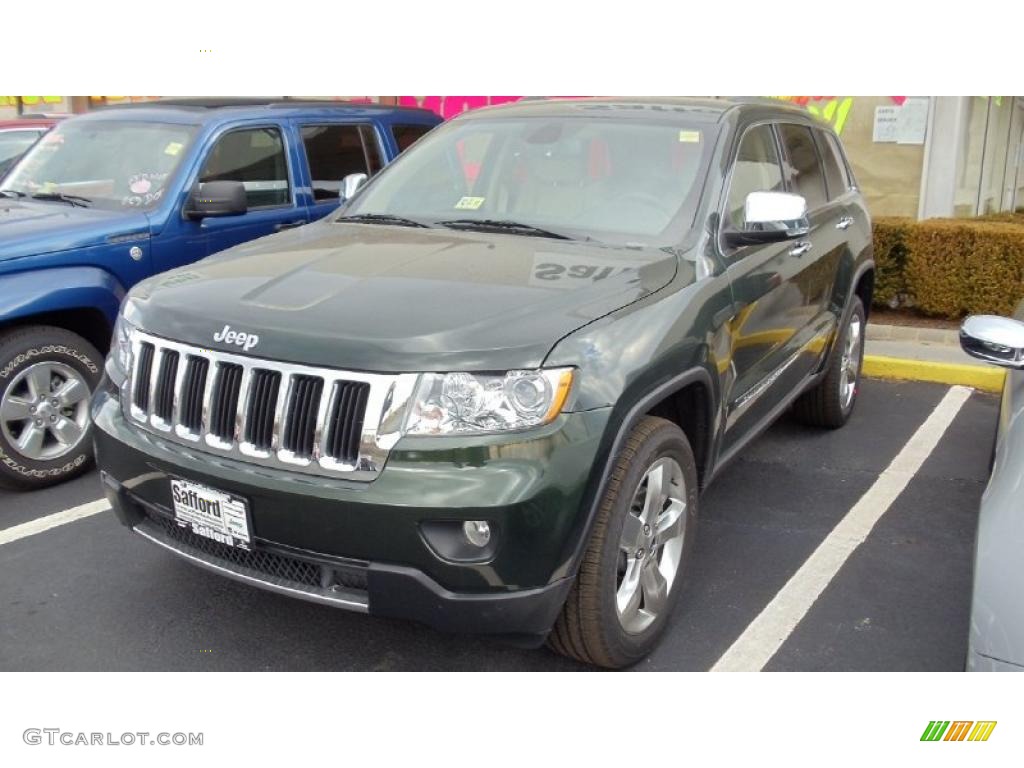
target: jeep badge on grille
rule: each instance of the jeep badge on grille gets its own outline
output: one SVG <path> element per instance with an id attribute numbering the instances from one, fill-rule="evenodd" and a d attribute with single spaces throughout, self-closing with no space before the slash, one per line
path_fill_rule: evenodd
<path id="1" fill-rule="evenodd" d="M 242 347 L 244 351 L 248 351 L 256 346 L 259 342 L 259 335 L 231 330 L 229 325 L 226 324 L 222 330 L 215 333 L 213 337 L 215 341 L 233 344 Z"/>

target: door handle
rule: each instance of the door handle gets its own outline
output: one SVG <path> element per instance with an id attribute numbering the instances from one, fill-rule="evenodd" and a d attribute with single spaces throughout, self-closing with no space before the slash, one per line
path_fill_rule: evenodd
<path id="1" fill-rule="evenodd" d="M 801 257 L 810 251 L 813 245 L 810 241 L 799 241 L 789 250 L 789 255 L 797 257 Z"/>
<path id="2" fill-rule="evenodd" d="M 840 219 L 836 225 L 836 228 L 840 230 L 844 230 L 850 227 L 853 222 L 853 217 L 845 216 Z"/>
<path id="3" fill-rule="evenodd" d="M 297 220 L 293 221 L 285 222 L 280 222 L 275 225 L 274 228 L 275 231 L 280 231 L 301 226 L 307 222 L 303 220 Z"/>

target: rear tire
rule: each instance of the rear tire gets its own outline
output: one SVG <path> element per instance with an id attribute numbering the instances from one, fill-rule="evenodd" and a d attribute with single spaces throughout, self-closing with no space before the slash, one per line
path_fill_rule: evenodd
<path id="1" fill-rule="evenodd" d="M 825 376 L 820 383 L 804 394 L 794 403 L 793 410 L 799 420 L 812 426 L 834 429 L 844 426 L 853 411 L 859 391 L 860 374 L 863 362 L 866 321 L 865 311 L 861 300 L 855 296 L 846 322 L 838 339 Z"/>
<path id="2" fill-rule="evenodd" d="M 89 400 L 100 380 L 103 369 L 103 357 L 88 341 L 64 329 L 47 326 L 33 326 L 0 333 L 0 487 L 13 490 L 31 490 L 46 487 L 75 477 L 88 469 L 92 461 L 91 423 L 88 414 Z"/>
<path id="3" fill-rule="evenodd" d="M 574 584 L 547 643 L 554 651 L 583 662 L 609 668 L 622 668 L 638 662 L 654 648 L 680 595 L 694 540 L 697 512 L 697 470 L 691 448 L 681 428 L 664 419 L 646 416 L 633 428 L 616 461 Z"/>

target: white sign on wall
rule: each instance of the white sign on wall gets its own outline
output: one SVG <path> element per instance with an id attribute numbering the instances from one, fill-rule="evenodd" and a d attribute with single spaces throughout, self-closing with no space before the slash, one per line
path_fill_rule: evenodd
<path id="1" fill-rule="evenodd" d="M 929 103 L 928 97 L 909 97 L 900 105 L 877 106 L 875 110 L 872 140 L 876 143 L 923 144 L 925 140 Z"/>
<path id="2" fill-rule="evenodd" d="M 874 121 L 872 139 L 874 143 L 895 143 L 897 139 L 897 126 L 900 109 L 899 105 L 875 106 Z"/>

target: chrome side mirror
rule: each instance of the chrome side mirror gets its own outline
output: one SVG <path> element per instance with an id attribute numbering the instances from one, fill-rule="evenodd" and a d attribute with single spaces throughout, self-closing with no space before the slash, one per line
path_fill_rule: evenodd
<path id="1" fill-rule="evenodd" d="M 963 323 L 960 330 L 960 343 L 964 351 L 973 357 L 1008 368 L 1024 369 L 1024 323 L 1013 319 L 990 315 L 969 316 Z"/>
<path id="2" fill-rule="evenodd" d="M 762 192 L 749 193 L 745 199 L 744 212 L 745 229 L 738 231 L 734 230 L 725 233 L 727 242 L 731 245 L 746 245 L 770 243 L 793 239 L 807 235 L 810 229 L 805 198 L 800 195 L 781 192 Z"/>
<path id="3" fill-rule="evenodd" d="M 366 182 L 368 179 L 367 173 L 353 173 L 344 177 L 342 183 L 341 196 L 343 201 L 350 200 L 356 193 Z"/>

